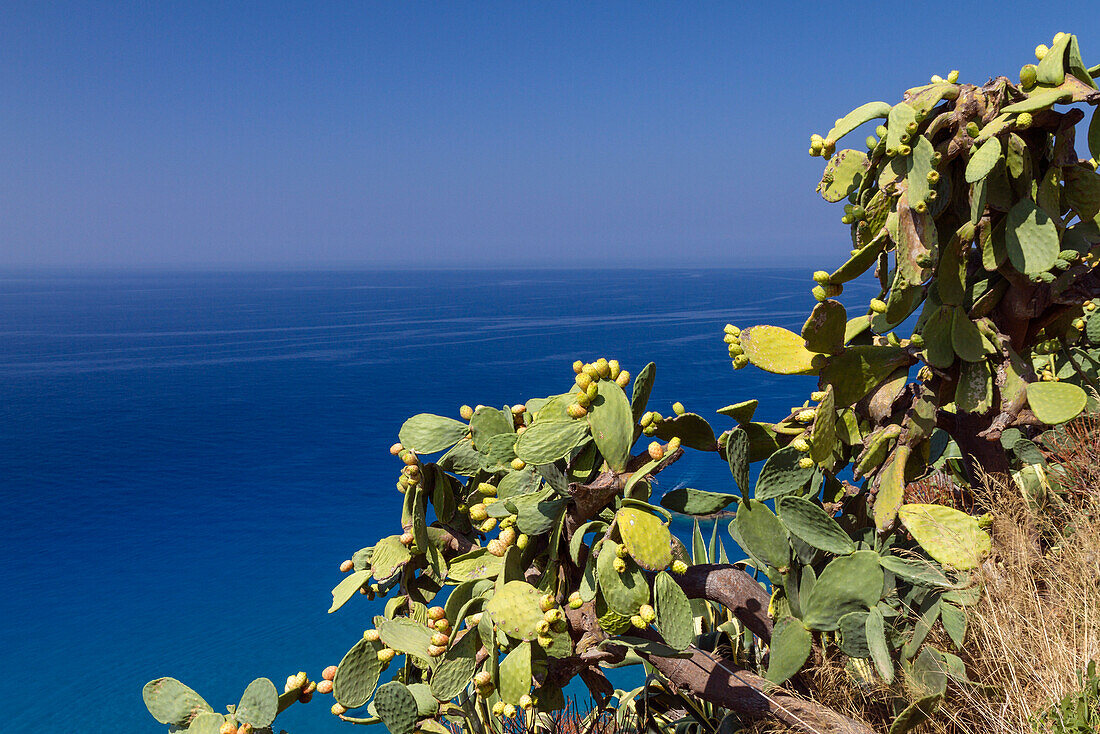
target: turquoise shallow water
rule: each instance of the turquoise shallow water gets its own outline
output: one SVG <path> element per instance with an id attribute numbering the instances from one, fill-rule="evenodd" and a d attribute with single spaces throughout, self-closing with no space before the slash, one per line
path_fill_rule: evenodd
<path id="1" fill-rule="evenodd" d="M 705 415 L 735 400 L 759 396 L 762 416 L 785 411 L 812 388 L 809 378 L 779 378 L 751 369 L 733 373 L 721 339 L 722 324 L 767 322 L 797 329 L 811 305 L 809 272 L 777 270 L 663 272 L 519 272 L 7 274 L 0 279 L 0 500 L 0 538 L 7 561 L 0 569 L 0 663 L 36 692 L 34 705 L 7 708 L 0 731 L 19 733 L 50 727 L 86 733 L 160 731 L 141 703 L 140 688 L 147 679 L 170 674 L 189 683 L 216 705 L 231 703 L 251 678 L 264 674 L 279 683 L 298 668 L 316 675 L 354 643 L 377 607 L 359 599 L 335 615 L 325 615 L 341 559 L 397 528 L 396 461 L 386 452 L 405 416 L 424 411 L 455 415 L 461 403 L 510 404 L 564 390 L 572 380 L 571 361 L 615 356 L 634 373 L 650 359 L 659 365 L 652 405 L 668 414 L 675 399 Z M 660 483 L 659 492 L 682 484 L 718 490 L 731 489 L 728 474 L 712 456 L 680 461 Z M 279 722 L 292 733 L 350 731 L 319 705 L 292 708 Z"/>

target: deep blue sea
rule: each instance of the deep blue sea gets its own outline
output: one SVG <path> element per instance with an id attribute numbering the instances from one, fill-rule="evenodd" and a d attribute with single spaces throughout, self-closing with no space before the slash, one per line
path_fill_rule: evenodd
<path id="1" fill-rule="evenodd" d="M 27 693 L 8 702 L 0 729 L 7 734 L 51 730 L 91 734 L 164 730 L 146 713 L 139 693 L 146 680 L 168 674 L 180 678 L 222 711 L 256 675 L 282 681 L 300 668 L 315 677 L 356 641 L 378 607 L 358 598 L 334 615 L 326 615 L 341 559 L 398 528 L 399 495 L 393 487 L 400 464 L 387 453 L 404 418 L 421 411 L 457 416 L 460 404 L 514 404 L 568 389 L 573 359 L 617 358 L 634 374 L 650 359 L 659 367 L 651 407 L 669 415 L 674 400 L 710 418 L 718 431 L 731 425 L 715 409 L 749 397 L 761 397 L 760 415 L 777 417 L 813 390 L 810 378 L 780 378 L 752 369 L 732 371 L 722 338 L 722 324 L 773 323 L 797 330 L 813 302 L 807 270 L 174 273 L 8 274 L 0 277 L 0 539 L 6 560 L 0 568 L 0 665 Z M 680 462 L 661 477 L 660 492 L 682 484 L 730 492 L 733 485 L 720 460 L 710 456 Z M 277 722 L 293 734 L 352 730 L 326 712 L 330 701 L 320 695 L 311 706 L 295 706 Z"/>

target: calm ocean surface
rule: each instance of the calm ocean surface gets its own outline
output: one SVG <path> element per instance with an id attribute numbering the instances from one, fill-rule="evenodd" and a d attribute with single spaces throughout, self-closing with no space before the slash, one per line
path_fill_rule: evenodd
<path id="1" fill-rule="evenodd" d="M 398 532 L 399 496 L 393 486 L 400 465 L 387 452 L 404 418 L 419 411 L 456 416 L 461 403 L 502 405 L 563 391 L 572 383 L 571 361 L 608 355 L 635 374 L 650 359 L 659 367 L 651 406 L 668 414 L 675 399 L 712 420 L 718 431 L 730 426 L 714 409 L 742 399 L 761 397 L 760 415 L 772 417 L 805 399 L 813 381 L 729 369 L 721 325 L 767 322 L 798 330 L 811 305 L 809 269 L 732 271 L 514 272 L 8 274 L 0 277 L 0 500 L 0 538 L 7 561 L 0 569 L 0 664 L 28 690 L 4 711 L 1 731 L 162 732 L 145 710 L 139 692 L 146 680 L 166 674 L 181 678 L 220 710 L 255 676 L 268 676 L 281 688 L 285 676 L 303 668 L 315 677 L 353 644 L 378 607 L 358 598 L 333 616 L 325 614 L 341 560 L 383 535 Z M 662 478 L 660 492 L 681 484 L 726 491 L 733 485 L 719 460 L 682 460 Z M 278 722 L 293 734 L 353 730 L 328 714 L 326 696 L 290 709 Z"/>

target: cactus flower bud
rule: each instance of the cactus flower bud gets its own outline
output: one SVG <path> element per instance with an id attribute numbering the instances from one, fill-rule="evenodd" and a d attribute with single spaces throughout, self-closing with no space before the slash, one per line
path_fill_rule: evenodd
<path id="1" fill-rule="evenodd" d="M 1084 309 L 1089 312 L 1093 312 L 1098 308 L 1095 302 L 1089 301 L 1084 304 Z"/>
<path id="2" fill-rule="evenodd" d="M 553 609 L 557 606 L 554 595 L 547 593 L 540 598 L 540 608 L 542 612 L 547 612 Z"/>
<path id="3" fill-rule="evenodd" d="M 790 446 L 801 453 L 807 453 L 810 449 L 810 444 L 804 437 L 798 437 L 791 442 Z"/>
<path id="4" fill-rule="evenodd" d="M 795 417 L 796 421 L 803 423 L 808 423 L 813 421 L 816 415 L 816 410 L 812 408 L 798 411 Z"/>
<path id="5" fill-rule="evenodd" d="M 655 621 L 656 619 L 655 609 L 650 604 L 643 604 L 639 609 L 639 615 L 647 624 Z"/>
<path id="6" fill-rule="evenodd" d="M 347 709 L 342 705 L 338 703 L 334 703 L 330 709 L 332 714 L 337 716 L 341 716 L 346 713 Z"/>
<path id="7" fill-rule="evenodd" d="M 644 619 L 639 615 L 632 615 L 630 618 L 631 625 L 639 629 L 645 629 L 647 625 Z"/>
<path id="8" fill-rule="evenodd" d="M 537 640 L 538 644 L 545 649 L 548 649 L 553 646 L 553 638 L 548 635 L 538 635 Z"/>
<path id="9" fill-rule="evenodd" d="M 1016 128 L 1021 130 L 1029 128 L 1033 123 L 1033 118 L 1031 113 L 1023 112 L 1016 116 L 1015 124 Z"/>
<path id="10" fill-rule="evenodd" d="M 380 661 L 384 663 L 388 663 L 395 657 L 396 653 L 392 648 L 384 647 L 378 651 L 377 656 Z"/>
<path id="11" fill-rule="evenodd" d="M 933 74 L 930 79 L 931 83 L 936 84 L 941 83 L 945 80 L 937 74 Z"/>
<path id="12" fill-rule="evenodd" d="M 629 383 L 631 378 L 631 373 L 626 370 L 622 370 L 614 379 L 615 383 L 620 387 L 625 389 Z"/>
<path id="13" fill-rule="evenodd" d="M 960 74 L 959 70 L 951 70 L 947 76 L 946 79 L 948 82 L 953 84 L 957 82 L 959 78 Z"/>
<path id="14" fill-rule="evenodd" d="M 810 396 L 811 400 L 818 402 L 824 399 L 827 395 L 827 391 L 813 391 Z"/>
<path id="15" fill-rule="evenodd" d="M 374 642 L 380 640 L 380 634 L 378 630 L 373 628 L 364 631 L 363 638 L 369 641 Z"/>
<path id="16" fill-rule="evenodd" d="M 733 358 L 732 363 L 733 368 L 736 370 L 742 369 L 748 365 L 749 361 L 748 357 L 744 353 Z"/>
<path id="17" fill-rule="evenodd" d="M 624 573 L 627 569 L 625 559 L 618 557 L 614 558 L 613 566 L 615 571 L 620 574 Z"/>
<path id="18" fill-rule="evenodd" d="M 482 687 L 489 685 L 492 681 L 492 677 L 489 671 L 482 670 L 475 674 L 474 679 L 475 686 Z"/>
<path id="19" fill-rule="evenodd" d="M 343 573 L 347 573 L 354 569 L 354 564 L 351 558 L 343 561 L 340 565 L 340 571 Z"/>
<path id="20" fill-rule="evenodd" d="M 875 313 L 885 313 L 887 309 L 887 305 L 883 300 L 876 298 L 870 300 L 870 310 Z"/>
<path id="21" fill-rule="evenodd" d="M 970 138 L 977 138 L 980 133 L 980 128 L 975 121 L 971 121 L 967 123 L 967 124 L 965 129 Z"/>
<path id="22" fill-rule="evenodd" d="M 668 442 L 666 449 L 667 452 L 670 453 L 677 451 L 680 447 L 681 443 L 681 438 L 673 436 Z"/>
<path id="23" fill-rule="evenodd" d="M 656 460 L 662 459 L 664 455 L 664 448 L 658 441 L 654 441 L 649 444 L 647 451 L 651 459 Z"/>
<path id="24" fill-rule="evenodd" d="M 568 604 L 571 609 L 579 609 L 583 604 L 583 600 L 578 592 L 573 592 L 570 596 L 568 600 Z"/>
<path id="25" fill-rule="evenodd" d="M 516 537 L 515 543 L 516 547 L 520 550 L 524 550 L 527 546 L 529 541 L 529 535 L 521 533 Z"/>
<path id="26" fill-rule="evenodd" d="M 1039 44 L 1034 51 L 1037 60 L 1042 61 L 1049 51 L 1049 47 L 1044 44 Z"/>
<path id="27" fill-rule="evenodd" d="M 497 701 L 492 708 L 492 714 L 499 717 L 504 714 L 505 705 L 503 701 Z"/>
<path id="28" fill-rule="evenodd" d="M 1086 325 L 1084 320 L 1080 318 L 1073 320 L 1073 327 L 1078 330 L 1084 330 Z"/>
<path id="29" fill-rule="evenodd" d="M 317 683 L 316 691 L 321 694 L 326 695 L 331 694 L 333 690 L 333 681 L 329 680 L 322 680 Z"/>
<path id="30" fill-rule="evenodd" d="M 504 718 L 511 719 L 516 717 L 517 711 L 516 707 L 512 704 L 506 704 L 504 707 L 503 714 Z"/>
<path id="31" fill-rule="evenodd" d="M 676 574 L 681 575 L 685 573 L 688 569 L 688 565 L 685 561 L 677 559 L 672 562 L 671 568 L 672 572 Z"/>
<path id="32" fill-rule="evenodd" d="M 819 302 L 824 302 L 827 298 L 826 292 L 823 287 L 819 285 L 814 287 L 811 291 L 813 297 Z"/>
<path id="33" fill-rule="evenodd" d="M 517 457 L 511 461 L 511 469 L 518 471 L 522 470 L 526 467 L 526 463 L 521 459 Z"/>
<path id="34" fill-rule="evenodd" d="M 803 469 L 808 469 L 813 467 L 814 463 L 813 459 L 808 456 L 803 456 L 799 461 L 799 467 Z"/>
<path id="35" fill-rule="evenodd" d="M 531 709 L 533 706 L 533 701 L 532 697 L 528 694 L 524 694 L 519 697 L 519 706 L 525 709 Z"/>
<path id="36" fill-rule="evenodd" d="M 323 681 L 333 681 L 338 669 L 336 665 L 331 665 L 324 669 L 321 676 Z"/>
<path id="37" fill-rule="evenodd" d="M 672 406 L 673 410 L 676 415 L 682 415 L 687 411 L 681 402 L 677 401 Z"/>
<path id="38" fill-rule="evenodd" d="M 735 336 L 739 336 L 741 332 L 739 328 L 731 324 L 726 324 L 724 327 L 724 333 L 729 334 Z"/>

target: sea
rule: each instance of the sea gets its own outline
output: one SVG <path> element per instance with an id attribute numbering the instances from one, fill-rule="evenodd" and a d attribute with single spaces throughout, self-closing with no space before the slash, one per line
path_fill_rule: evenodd
<path id="1" fill-rule="evenodd" d="M 675 400 L 710 419 L 718 432 L 733 425 L 715 410 L 736 401 L 759 397 L 758 415 L 774 418 L 806 399 L 813 378 L 774 376 L 752 368 L 733 372 L 723 339 L 723 324 L 771 323 L 798 331 L 812 305 L 810 268 L 604 271 L 12 272 L 0 274 L 0 550 L 0 665 L 13 689 L 0 728 L 6 734 L 57 731 L 86 734 L 164 731 L 144 709 L 140 692 L 145 681 L 167 675 L 180 678 L 222 711 L 254 677 L 269 676 L 281 690 L 286 676 L 303 669 L 315 679 L 359 638 L 381 606 L 359 596 L 333 615 L 326 614 L 342 560 L 382 536 L 399 532 L 400 497 L 394 486 L 401 465 L 387 452 L 405 418 L 422 411 L 457 417 L 461 404 L 511 405 L 565 391 L 573 381 L 572 361 L 611 357 L 635 374 L 650 360 L 658 366 L 650 407 L 668 415 Z M 714 455 L 694 453 L 660 476 L 657 494 L 681 486 L 735 492 L 728 470 Z M 291 707 L 275 724 L 293 734 L 352 731 L 327 711 L 332 699 L 318 695 L 310 705 Z"/>

